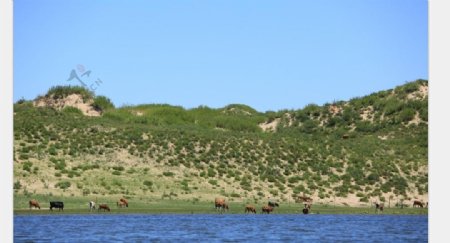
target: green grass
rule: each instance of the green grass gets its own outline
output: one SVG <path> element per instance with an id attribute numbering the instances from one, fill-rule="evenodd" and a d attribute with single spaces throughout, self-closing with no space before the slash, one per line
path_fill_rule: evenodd
<path id="1" fill-rule="evenodd" d="M 105 197 L 97 198 L 97 203 L 106 203 L 111 207 L 111 212 L 95 211 L 95 213 L 121 214 L 125 213 L 148 214 L 216 214 L 221 212 L 214 209 L 214 201 L 178 200 L 164 200 L 151 198 L 139 199 L 128 199 L 129 203 L 129 208 L 118 208 L 115 203 L 120 198 Z M 14 196 L 14 214 L 18 215 L 31 214 L 29 215 L 40 214 L 87 214 L 93 212 L 89 212 L 88 201 L 96 199 L 91 197 L 71 197 L 67 198 L 57 197 L 51 197 L 39 195 L 35 195 L 35 199 L 39 201 L 41 209 L 28 210 L 28 201 L 30 198 L 19 196 Z M 327 205 L 313 205 L 311 212 L 313 214 L 402 214 L 407 215 L 428 214 L 428 208 L 385 208 L 383 213 L 375 212 L 375 207 L 351 207 Z M 280 207 L 275 207 L 274 214 L 302 214 L 303 205 L 298 203 L 286 203 L 280 202 Z M 229 202 L 229 211 L 224 213 L 231 214 L 244 214 L 245 202 Z M 63 201 L 65 206 L 64 212 L 57 211 L 53 212 L 48 209 L 50 200 L 55 201 Z M 262 203 L 255 204 L 258 214 L 261 212 Z"/>

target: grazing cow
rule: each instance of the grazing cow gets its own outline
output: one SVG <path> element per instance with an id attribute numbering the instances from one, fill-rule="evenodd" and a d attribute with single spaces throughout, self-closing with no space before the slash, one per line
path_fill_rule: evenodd
<path id="1" fill-rule="evenodd" d="M 376 203 L 375 201 L 374 205 L 375 203 L 375 211 L 376 213 L 379 209 L 381 212 L 384 210 L 384 204 L 382 203 Z"/>
<path id="2" fill-rule="evenodd" d="M 267 213 L 268 214 L 273 211 L 274 207 L 270 206 L 263 206 L 262 209 L 262 213 Z"/>
<path id="3" fill-rule="evenodd" d="M 122 208 L 122 207 L 126 207 L 128 205 L 124 202 L 119 200 L 116 204 L 117 204 L 117 207 Z"/>
<path id="4" fill-rule="evenodd" d="M 96 209 L 95 202 L 91 201 L 89 203 L 89 210 L 91 211 Z"/>
<path id="5" fill-rule="evenodd" d="M 32 207 L 40 209 L 40 206 L 37 200 L 33 199 L 29 201 L 29 205 L 30 211 Z"/>
<path id="6" fill-rule="evenodd" d="M 110 209 L 109 206 L 106 204 L 99 204 L 98 209 L 99 212 L 102 208 L 103 210 L 104 211 L 108 211 L 109 213 Z"/>
<path id="7" fill-rule="evenodd" d="M 309 213 L 309 209 L 307 208 L 305 208 L 302 210 L 303 214 L 308 214 Z"/>
<path id="8" fill-rule="evenodd" d="M 252 205 L 247 205 L 245 208 L 245 213 L 252 213 L 250 212 L 256 213 L 256 208 Z"/>
<path id="9" fill-rule="evenodd" d="M 413 205 L 413 207 L 417 207 L 415 206 L 422 208 L 424 207 L 424 203 L 420 201 L 416 200 L 414 200 Z"/>
<path id="10" fill-rule="evenodd" d="M 58 208 L 59 210 L 60 211 L 64 209 L 64 203 L 60 201 L 51 201 L 50 204 L 50 210 L 53 211 L 53 208 Z"/>
<path id="11" fill-rule="evenodd" d="M 309 203 L 304 203 L 304 207 L 302 211 L 304 215 L 305 214 L 308 214 L 311 210 L 311 205 L 313 204 Z"/>
<path id="12" fill-rule="evenodd" d="M 275 202 L 269 201 L 268 204 L 268 206 L 275 207 L 279 207 L 279 204 Z"/>
<path id="13" fill-rule="evenodd" d="M 123 203 L 123 206 L 124 204 L 127 208 L 128 206 L 128 202 L 125 198 L 121 198 L 119 201 Z"/>
<path id="14" fill-rule="evenodd" d="M 215 198 L 215 208 L 216 210 L 220 210 L 222 211 L 227 210 L 227 212 L 229 208 L 227 202 L 226 204 L 225 199 L 221 198 Z"/>

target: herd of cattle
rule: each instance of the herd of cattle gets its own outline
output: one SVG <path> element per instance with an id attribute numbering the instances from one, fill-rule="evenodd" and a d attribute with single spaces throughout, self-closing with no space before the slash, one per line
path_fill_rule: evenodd
<path id="1" fill-rule="evenodd" d="M 303 203 L 304 207 L 302 211 L 305 215 L 306 214 L 310 213 L 312 204 L 312 198 L 303 196 L 300 196 L 296 202 Z M 224 198 L 215 198 L 215 207 L 216 211 L 224 212 L 229 210 L 228 204 Z M 94 201 L 91 201 L 88 203 L 90 211 L 95 210 L 102 211 L 111 211 L 111 208 L 106 204 L 99 204 L 98 207 Z M 279 207 L 279 203 L 268 200 L 270 201 L 266 204 L 268 205 L 263 205 L 261 209 L 261 213 L 269 213 L 273 212 L 275 207 Z M 53 208 L 59 209 L 59 211 L 64 210 L 64 203 L 61 201 L 51 201 L 49 209 L 53 212 Z M 128 207 L 128 202 L 125 198 L 121 198 L 116 202 L 117 208 Z M 256 209 L 254 205 L 245 205 L 244 213 L 256 213 Z M 30 210 L 33 208 L 41 208 L 37 200 L 33 199 L 29 201 L 29 206 Z M 428 207 L 428 202 L 426 203 L 416 200 L 413 201 L 413 207 Z M 379 211 L 383 211 L 384 207 L 384 203 L 378 203 L 374 202 L 376 213 L 379 209 Z"/>
<path id="2" fill-rule="evenodd" d="M 110 207 L 106 204 L 99 204 L 97 208 L 95 201 L 91 201 L 87 204 L 89 205 L 89 210 L 91 211 L 96 209 L 99 211 L 103 210 L 104 211 L 111 211 Z M 64 211 L 64 203 L 60 201 L 52 201 L 51 200 L 49 209 L 53 212 L 53 208 L 56 208 L 60 210 L 58 211 Z M 32 208 L 36 208 L 41 209 L 41 208 L 37 200 L 33 199 L 29 201 L 29 205 L 30 211 Z M 128 207 L 128 202 L 126 199 L 122 198 L 116 203 L 118 208 L 119 207 Z"/>

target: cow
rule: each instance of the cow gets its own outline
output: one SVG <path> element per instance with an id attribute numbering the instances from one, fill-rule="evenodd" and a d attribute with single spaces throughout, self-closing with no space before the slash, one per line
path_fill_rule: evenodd
<path id="1" fill-rule="evenodd" d="M 245 213 L 256 213 L 256 208 L 252 205 L 247 205 L 245 208 Z"/>
<path id="2" fill-rule="evenodd" d="M 91 201 L 89 203 L 89 211 L 95 210 L 96 208 L 96 207 L 95 204 L 96 206 L 95 202 Z"/>
<path id="3" fill-rule="evenodd" d="M 99 204 L 98 209 L 99 212 L 102 208 L 103 210 L 104 211 L 108 211 L 109 213 L 110 209 L 109 206 L 106 204 Z"/>
<path id="4" fill-rule="evenodd" d="M 375 202 L 374 205 L 375 203 L 375 211 L 376 213 L 379 209 L 382 213 L 384 209 L 384 204 L 383 203 L 379 203 Z"/>
<path id="5" fill-rule="evenodd" d="M 51 201 L 50 204 L 50 210 L 53 211 L 53 208 L 58 208 L 60 212 L 62 210 L 63 212 L 64 207 L 64 203 L 60 201 Z"/>
<path id="6" fill-rule="evenodd" d="M 308 214 L 311 210 L 311 208 L 312 204 L 310 203 L 304 203 L 304 207 L 302 211 L 304 215 L 305 214 Z"/>
<path id="7" fill-rule="evenodd" d="M 122 208 L 122 207 L 126 207 L 126 203 L 122 201 L 119 200 L 116 204 L 117 204 L 117 207 Z"/>
<path id="8" fill-rule="evenodd" d="M 123 203 L 123 206 L 124 204 L 127 208 L 128 206 L 128 202 L 125 198 L 121 198 L 119 201 Z"/>
<path id="9" fill-rule="evenodd" d="M 414 200 L 413 205 L 413 207 L 417 207 L 415 206 L 422 208 L 424 207 L 424 203 L 420 201 L 416 200 Z"/>
<path id="10" fill-rule="evenodd" d="M 274 208 L 271 206 L 266 205 L 262 207 L 262 213 L 267 213 L 268 214 L 273 211 Z"/>
<path id="11" fill-rule="evenodd" d="M 30 211 L 32 207 L 40 209 L 40 206 L 37 200 L 33 199 L 29 201 L 29 205 Z"/>
<path id="12" fill-rule="evenodd" d="M 215 208 L 216 210 L 220 210 L 222 211 L 227 210 L 227 212 L 229 208 L 227 202 L 226 204 L 225 199 L 221 198 L 215 198 Z"/>
<path id="13" fill-rule="evenodd" d="M 269 201 L 268 204 L 268 206 L 275 207 L 279 207 L 279 204 L 276 202 Z"/>

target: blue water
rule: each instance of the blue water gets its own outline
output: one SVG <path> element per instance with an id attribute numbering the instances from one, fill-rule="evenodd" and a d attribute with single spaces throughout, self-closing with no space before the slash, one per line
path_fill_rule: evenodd
<path id="1" fill-rule="evenodd" d="M 197 215 L 182 215 L 117 214 L 113 215 L 48 215 L 14 216 L 14 242 L 155 242 L 184 242 L 188 241 L 201 242 L 428 242 L 428 216 L 392 215 Z"/>

